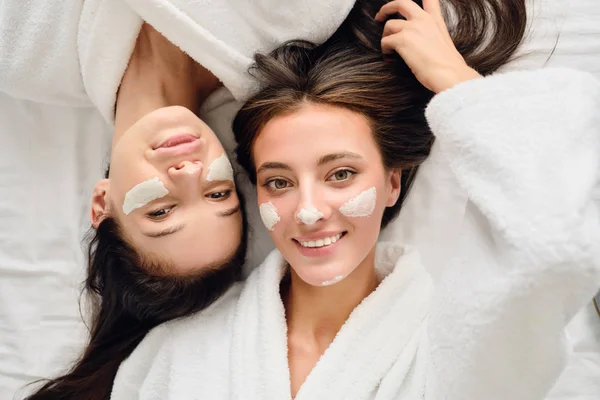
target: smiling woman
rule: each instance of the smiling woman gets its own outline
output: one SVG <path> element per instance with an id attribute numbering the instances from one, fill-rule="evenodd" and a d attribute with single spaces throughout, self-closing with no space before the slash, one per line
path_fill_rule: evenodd
<path id="1" fill-rule="evenodd" d="M 188 108 L 181 106 L 167 106 L 144 115 L 132 126 L 123 132 L 116 131 L 108 179 L 99 182 L 94 193 L 91 217 L 96 228 L 108 216 L 115 219 L 129 242 L 147 259 L 163 260 L 166 264 L 163 274 L 192 275 L 200 269 L 215 266 L 235 253 L 240 243 L 242 228 L 239 197 L 236 191 L 231 165 L 224 154 L 224 149 L 212 130 L 189 110 L 195 104 L 188 104 Z M 215 174 L 215 167 L 231 172 Z M 210 175 L 220 175 L 220 180 L 211 180 Z M 177 88 L 179 96 L 183 88 Z M 223 167 L 223 156 L 226 162 Z"/>
<path id="2" fill-rule="evenodd" d="M 274 243 L 303 281 L 314 286 L 324 286 L 347 277 L 366 263 L 361 263 L 367 256 L 374 257 L 373 243 L 378 237 L 385 208 L 396 204 L 400 193 L 400 169 L 386 170 L 379 148 L 373 138 L 371 124 L 364 115 L 331 105 L 306 102 L 293 113 L 284 113 L 267 122 L 254 142 L 252 152 L 255 165 L 259 203 L 271 203 L 277 210 L 280 220 L 271 230 Z M 335 214 L 341 216 L 324 231 L 312 229 L 313 225 L 332 219 Z M 423 154 L 428 154 L 427 140 L 423 140 Z M 337 258 L 328 257 L 335 253 L 345 255 Z"/>

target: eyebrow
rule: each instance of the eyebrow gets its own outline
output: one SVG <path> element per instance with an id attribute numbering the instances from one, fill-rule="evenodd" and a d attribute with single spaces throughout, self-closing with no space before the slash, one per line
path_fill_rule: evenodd
<path id="1" fill-rule="evenodd" d="M 339 153 L 334 153 L 325 155 L 319 158 L 318 163 L 319 166 L 326 164 L 330 162 L 345 158 L 356 159 L 362 159 L 364 158 L 360 155 L 356 153 L 350 152 L 341 152 Z"/>
<path id="2" fill-rule="evenodd" d="M 144 235 L 149 237 L 156 238 L 167 236 L 175 233 L 181 230 L 185 227 L 185 224 L 181 224 L 156 232 L 143 232 Z M 240 204 L 238 203 L 237 205 L 231 208 L 221 212 L 217 212 L 217 216 L 222 217 L 227 217 L 236 214 L 240 209 Z"/>
<path id="3" fill-rule="evenodd" d="M 173 234 L 181 230 L 185 227 L 185 224 L 181 224 L 166 229 L 161 231 L 155 232 L 144 232 L 143 234 L 149 237 L 155 238 L 162 237 Z"/>
<path id="4" fill-rule="evenodd" d="M 319 158 L 318 163 L 317 161 L 318 166 L 326 164 L 336 160 L 347 158 L 351 159 L 360 160 L 364 159 L 361 155 L 351 152 L 341 152 L 339 153 L 334 153 L 325 155 Z M 290 166 L 284 163 L 278 162 L 264 162 L 258 169 L 256 174 L 259 175 L 260 173 L 270 169 L 274 169 L 291 170 Z"/>
<path id="5" fill-rule="evenodd" d="M 276 169 L 291 170 L 291 169 L 287 164 L 279 162 L 265 162 L 259 167 L 257 171 L 257 175 L 264 171 L 271 169 Z"/>

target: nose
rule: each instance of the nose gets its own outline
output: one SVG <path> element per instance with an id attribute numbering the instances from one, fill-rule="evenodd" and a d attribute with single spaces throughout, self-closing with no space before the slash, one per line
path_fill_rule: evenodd
<path id="1" fill-rule="evenodd" d="M 304 225 L 313 225 L 330 218 L 331 214 L 331 208 L 326 200 L 324 192 L 316 185 L 305 185 L 299 189 L 299 200 L 294 215 L 294 219 L 297 224 Z"/>
<path id="2" fill-rule="evenodd" d="M 184 161 L 172 166 L 168 170 L 168 174 L 172 181 L 177 185 L 182 185 L 192 187 L 197 187 L 200 182 L 200 177 L 202 173 L 203 165 L 200 161 Z"/>

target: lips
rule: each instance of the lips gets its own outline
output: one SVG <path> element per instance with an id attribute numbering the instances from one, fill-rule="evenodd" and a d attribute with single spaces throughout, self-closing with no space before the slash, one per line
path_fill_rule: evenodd
<path id="1" fill-rule="evenodd" d="M 183 144 L 192 142 L 198 139 L 196 136 L 189 134 L 179 134 L 171 136 L 161 143 L 157 148 L 168 148 L 177 146 Z"/>
<path id="2" fill-rule="evenodd" d="M 199 149 L 201 143 L 199 138 L 190 134 L 177 134 L 179 135 L 174 135 L 168 138 L 158 146 L 155 150 L 158 154 L 168 156 L 179 156 L 193 153 Z"/>

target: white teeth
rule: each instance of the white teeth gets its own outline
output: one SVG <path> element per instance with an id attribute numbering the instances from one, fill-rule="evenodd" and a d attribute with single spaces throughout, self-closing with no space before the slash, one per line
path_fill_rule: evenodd
<path id="1" fill-rule="evenodd" d="M 314 248 L 318 248 L 330 245 L 336 242 L 341 238 L 342 234 L 341 233 L 334 236 L 321 239 L 314 241 L 301 241 L 300 243 L 303 247 Z"/>

